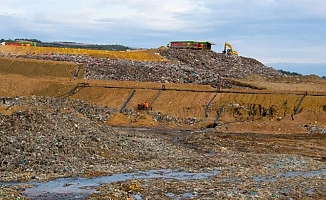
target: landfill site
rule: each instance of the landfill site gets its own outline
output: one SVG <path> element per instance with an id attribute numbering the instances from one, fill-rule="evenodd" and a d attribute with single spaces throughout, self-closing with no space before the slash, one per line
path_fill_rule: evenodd
<path id="1" fill-rule="evenodd" d="M 0 46 L 0 199 L 9 200 L 38 199 L 86 199 L 90 200 L 101 199 L 123 200 L 168 199 L 174 200 L 209 199 L 326 199 L 326 80 L 315 75 L 303 76 L 287 76 L 253 58 L 205 50 L 179 49 L 170 47 L 125 51 L 104 51 L 62 48 Z"/>

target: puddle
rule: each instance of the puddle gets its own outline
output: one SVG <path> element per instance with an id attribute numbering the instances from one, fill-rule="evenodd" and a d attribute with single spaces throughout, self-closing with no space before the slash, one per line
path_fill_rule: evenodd
<path id="1" fill-rule="evenodd" d="M 293 172 L 277 173 L 276 176 L 265 177 L 261 177 L 257 176 L 253 178 L 253 181 L 262 182 L 273 182 L 277 180 L 279 178 L 288 178 L 301 176 L 307 178 L 317 176 L 325 176 L 326 174 L 326 168 L 317 171 L 301 172 Z"/>
<path id="2" fill-rule="evenodd" d="M 190 199 L 196 196 L 192 193 L 188 192 L 189 193 L 184 193 L 182 196 L 183 198 Z"/>
<path id="3" fill-rule="evenodd" d="M 194 173 L 178 171 L 174 171 L 167 169 L 160 170 L 141 171 L 134 173 L 115 174 L 110 176 L 106 176 L 91 178 L 60 178 L 52 181 L 46 182 L 26 182 L 23 184 L 32 184 L 34 187 L 26 189 L 23 193 L 26 196 L 30 198 L 45 199 L 84 199 L 95 191 L 95 187 L 103 184 L 121 181 L 140 179 L 148 179 L 159 178 L 170 179 L 185 180 L 198 179 L 196 180 L 205 179 L 216 175 L 220 172 L 217 170 L 211 172 L 203 173 Z M 17 185 L 21 183 L 0 183 L 0 185 Z M 141 196 L 137 196 L 138 199 L 141 199 Z"/>
<path id="4" fill-rule="evenodd" d="M 255 177 L 254 176 L 253 181 L 260 182 L 275 182 L 276 180 L 276 178 L 272 177 Z"/>
<path id="5" fill-rule="evenodd" d="M 142 198 L 140 194 L 135 194 L 137 195 L 133 195 L 133 198 L 136 200 L 142 200 Z"/>
<path id="6" fill-rule="evenodd" d="M 190 199 L 195 197 L 196 195 L 194 193 L 190 192 L 187 192 L 180 195 L 177 195 L 173 193 L 166 193 L 165 195 L 170 198 L 172 198 L 176 200 L 185 199 Z"/>
<path id="7" fill-rule="evenodd" d="M 166 193 L 166 196 L 171 198 L 175 196 L 173 193 Z"/>
<path id="8" fill-rule="evenodd" d="M 310 195 L 314 194 L 314 189 L 311 189 L 311 188 L 307 190 L 306 193 L 306 194 Z"/>

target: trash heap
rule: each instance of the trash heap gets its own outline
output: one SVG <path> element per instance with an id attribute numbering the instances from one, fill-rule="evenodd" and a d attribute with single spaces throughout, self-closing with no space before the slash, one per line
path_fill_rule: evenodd
<path id="1" fill-rule="evenodd" d="M 94 162 L 99 162 L 100 158 L 94 157 L 93 152 L 99 141 L 97 134 L 103 131 L 98 124 L 101 124 L 113 114 L 114 110 L 106 107 L 102 108 L 79 100 L 63 99 L 57 99 L 41 97 L 32 97 L 28 99 L 22 99 L 16 98 L 14 102 L 9 106 L 13 107 L 18 106 L 20 109 L 9 115 L 0 114 L 0 132 L 2 136 L 0 140 L 0 162 L 1 180 L 12 180 L 37 179 L 46 173 L 63 174 L 70 174 L 76 169 L 82 170 L 91 156 Z"/>
<path id="2" fill-rule="evenodd" d="M 43 60 L 64 61 L 77 63 L 79 65 L 85 65 L 84 79 L 97 80 L 110 80 L 133 81 L 149 82 L 172 83 L 188 83 L 208 85 L 215 87 L 234 87 L 230 81 L 225 78 L 243 78 L 252 74 L 256 74 L 268 78 L 278 78 L 284 76 L 274 68 L 267 67 L 255 59 L 238 56 L 232 56 L 219 53 L 212 51 L 184 50 L 176 49 L 157 49 L 158 53 L 170 61 L 159 62 L 139 61 L 119 59 L 99 58 L 84 55 L 62 54 L 48 54 L 44 55 L 40 54 L 16 55 L 8 54 L 3 56 Z"/>
<path id="3" fill-rule="evenodd" d="M 108 196 L 141 198 L 148 199 L 185 198 L 206 199 L 204 198 L 223 199 L 231 198 L 242 199 L 260 198 L 265 199 L 293 197 L 304 199 L 310 195 L 307 191 L 319 199 L 325 194 L 325 162 L 312 157 L 292 154 L 283 154 L 277 151 L 277 143 L 260 141 L 263 148 L 259 150 L 252 139 L 243 142 L 232 138 L 218 137 L 221 133 L 210 130 L 184 131 L 180 130 L 121 128 L 112 128 L 104 123 L 98 115 L 110 117 L 113 109 L 88 104 L 80 100 L 64 99 L 55 99 L 43 97 L 32 97 L 30 98 L 16 98 L 7 105 L 0 105 L 12 109 L 19 107 L 19 111 L 14 112 L 10 115 L 0 115 L 0 181 L 20 181 L 24 180 L 41 181 L 62 177 L 84 177 L 108 175 L 157 169 L 170 169 L 177 173 L 189 172 L 193 173 L 218 171 L 218 175 L 205 179 L 199 180 L 195 178 L 183 180 L 171 179 L 143 179 L 136 182 L 121 181 L 103 186 L 99 186 L 90 199 L 97 199 Z M 273 145 L 273 151 L 268 153 L 261 152 L 269 145 Z M 241 144 L 245 144 L 246 150 L 240 151 Z M 0 195 L 5 191 L 0 188 Z"/>
<path id="4" fill-rule="evenodd" d="M 71 112 L 73 111 L 86 117 L 92 120 L 104 122 L 108 120 L 116 110 L 108 107 L 101 107 L 95 104 L 88 103 L 83 100 L 76 99 L 60 98 L 55 98 L 40 96 L 32 96 L 30 97 L 22 97 L 10 98 L 4 102 L 5 101 L 0 101 L 0 106 L 8 106 L 6 110 L 13 106 L 17 106 L 21 108 L 25 108 L 27 111 L 35 109 L 40 111 L 43 111 L 38 109 L 46 108 L 50 110 L 58 113 L 63 112 Z"/>
<path id="5" fill-rule="evenodd" d="M 186 64 L 195 71 L 198 70 L 207 76 L 212 75 L 223 77 L 242 78 L 252 74 L 256 74 L 268 78 L 278 78 L 283 76 L 280 72 L 270 67 L 266 67 L 264 64 L 254 59 L 240 56 L 221 54 L 223 53 L 217 53 L 213 51 L 205 51 L 177 49 L 161 49 L 158 51 L 160 55 L 170 60 L 175 61 Z"/>
<path id="6" fill-rule="evenodd" d="M 326 134 L 326 127 L 319 126 L 315 125 L 304 125 L 304 127 L 306 127 L 309 133 L 314 133 L 312 134 L 317 133 Z"/>
<path id="7" fill-rule="evenodd" d="M 171 142 L 167 142 L 154 135 L 143 133 L 120 132 L 104 123 L 113 114 L 114 110 L 106 107 L 100 107 L 74 99 L 58 99 L 42 97 L 32 97 L 30 98 L 17 98 L 9 105 L 1 105 L 10 109 L 19 108 L 10 115 L 0 114 L 0 172 L 1 170 L 0 181 L 43 180 L 51 179 L 56 177 L 87 176 L 125 172 L 153 168 L 175 168 L 191 163 L 199 163 L 196 167 L 200 168 L 208 163 L 201 164 L 201 158 L 196 153 L 190 156 L 186 154 L 184 149 L 177 147 Z M 171 159 L 178 157 L 178 161 L 171 163 Z"/>

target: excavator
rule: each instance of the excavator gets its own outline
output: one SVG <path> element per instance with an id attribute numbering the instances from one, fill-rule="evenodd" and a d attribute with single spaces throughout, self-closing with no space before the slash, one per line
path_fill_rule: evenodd
<path id="1" fill-rule="evenodd" d="M 238 52 L 236 51 L 234 51 L 232 47 L 229 43 L 225 42 L 224 45 L 224 47 L 223 54 L 234 55 L 238 55 Z"/>

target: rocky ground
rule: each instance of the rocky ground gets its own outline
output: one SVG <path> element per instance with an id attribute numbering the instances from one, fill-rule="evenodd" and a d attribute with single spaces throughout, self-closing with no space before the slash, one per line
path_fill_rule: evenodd
<path id="1" fill-rule="evenodd" d="M 292 120 L 288 112 L 283 120 L 270 115 L 266 116 L 247 117 L 253 102 L 259 102 L 266 107 L 287 101 L 289 105 L 297 105 L 302 96 L 284 96 L 284 100 L 269 96 L 248 95 L 247 99 L 225 94 L 217 97 L 221 101 L 212 107 L 218 110 L 223 100 L 229 110 L 213 128 L 199 128 L 195 125 L 204 121 L 206 117 L 194 118 L 190 112 L 186 115 L 169 115 L 157 109 L 164 110 L 164 104 L 156 104 L 155 110 L 141 111 L 131 108 L 124 109 L 122 113 L 117 113 L 122 101 L 115 108 L 85 101 L 94 95 L 98 99 L 105 98 L 91 91 L 102 91 L 91 87 L 69 97 L 20 96 L 1 99 L 0 104 L 0 192 L 0 199 L 324 199 L 326 195 L 326 123 L 326 113 L 323 109 L 323 96 L 311 97 L 307 98 L 302 105 L 304 109 Z M 115 60 L 82 56 L 57 54 L 47 55 L 9 55 L 13 57 L 72 61 L 85 67 L 84 79 L 104 79 L 185 83 L 209 84 L 215 87 L 232 86 L 232 81 L 224 85 L 220 81 L 227 77 L 242 78 L 255 72 L 265 78 L 273 79 L 281 76 L 277 71 L 267 67 L 255 60 L 241 57 L 230 57 L 212 52 L 173 50 L 160 49 L 157 53 L 172 61 L 166 62 L 159 62 Z M 206 103 L 213 97 L 183 92 L 185 102 L 190 110 L 198 109 L 203 116 Z M 101 185 L 78 187 L 85 179 L 76 179 L 83 177 L 101 177 L 105 175 L 117 178 L 109 182 L 102 181 Z M 37 189 L 47 181 L 64 177 L 77 178 L 64 183 L 56 182 L 43 193 L 33 192 L 27 188 L 33 187 Z M 113 121 L 108 125 L 109 120 L 120 117 L 128 119 L 129 125 L 125 123 L 123 127 L 114 125 Z M 3 79 L 3 91 L 11 91 L 14 86 L 7 86 L 11 80 Z M 145 127 L 137 127 L 136 121 L 149 120 Z M 242 107 L 241 113 L 233 113 L 235 103 Z M 164 98 L 172 99 L 181 93 L 168 93 Z M 32 79 L 38 87 L 44 87 L 45 83 Z M 56 90 L 55 84 L 64 83 L 51 80 L 55 83 L 49 86 L 52 90 Z M 156 170 L 151 175 L 147 175 L 148 170 Z M 61 187 L 63 192 L 56 192 L 56 187 Z M 153 122 L 161 124 L 158 126 L 150 126 Z M 203 108 L 202 97 L 207 100 Z M 117 96 L 118 92 L 105 97 Z M 34 85 L 29 91 L 37 90 Z M 72 91 L 68 86 L 64 91 Z M 126 97 L 120 97 L 124 100 L 129 96 L 129 91 Z M 137 173 L 130 176 L 124 173 Z M 185 100 L 191 97 L 190 103 Z M 21 84 L 16 80 L 15 85 Z M 289 112 L 282 107 L 283 111 Z"/>

